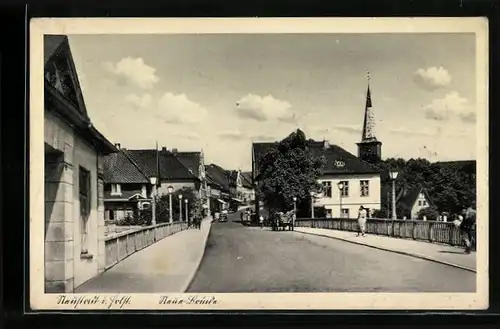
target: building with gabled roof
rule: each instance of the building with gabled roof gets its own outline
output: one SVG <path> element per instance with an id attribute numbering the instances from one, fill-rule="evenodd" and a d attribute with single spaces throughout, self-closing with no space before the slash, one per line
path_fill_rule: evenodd
<path id="1" fill-rule="evenodd" d="M 381 206 L 381 171 L 372 164 L 380 159 L 382 143 L 376 139 L 373 129 L 374 125 L 371 92 L 368 85 L 362 136 L 361 141 L 358 145 L 358 157 L 337 145 L 330 144 L 326 141 L 307 140 L 307 146 L 315 158 L 323 156 L 326 162 L 323 167 L 323 173 L 319 180 L 323 187 L 322 193 L 318 194 L 314 201 L 314 206 L 324 208 L 327 216 L 356 218 L 359 207 L 363 206 L 371 211 L 380 210 Z M 260 163 L 264 155 L 280 142 L 270 142 L 260 143 L 252 144 L 252 181 L 254 186 L 260 179 Z M 338 187 L 342 183 L 342 190 Z"/>
<path id="2" fill-rule="evenodd" d="M 433 200 L 425 187 L 419 185 L 410 189 L 402 188 L 396 198 L 396 204 L 399 211 L 398 215 L 402 218 L 405 217 L 409 219 L 418 219 L 418 215 L 419 211 L 425 208 L 434 206 Z"/>
<path id="3" fill-rule="evenodd" d="M 46 293 L 63 293 L 74 292 L 77 287 L 91 278 L 104 271 L 105 267 L 103 185 L 104 187 L 103 157 L 117 151 L 113 144 L 104 137 L 92 124 L 87 111 L 67 36 L 61 35 L 44 35 L 44 110 L 45 182 L 44 186 L 45 204 L 45 217 L 44 250 L 45 260 L 44 277 Z"/>
<path id="4" fill-rule="evenodd" d="M 141 170 L 138 164 L 127 155 L 126 151 L 121 149 L 119 144 L 115 144 L 119 152 L 104 157 L 104 194 L 105 220 L 118 221 L 123 219 L 128 216 L 136 216 L 138 212 L 151 206 L 153 186 L 150 181 L 149 177 Z"/>

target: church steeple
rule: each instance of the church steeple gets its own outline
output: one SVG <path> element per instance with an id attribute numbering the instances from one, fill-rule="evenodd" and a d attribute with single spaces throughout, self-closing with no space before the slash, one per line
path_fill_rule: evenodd
<path id="1" fill-rule="evenodd" d="M 372 100 L 370 86 L 370 74 L 371 73 L 367 72 L 367 90 L 362 134 L 361 142 L 357 143 L 358 147 L 358 156 L 363 160 L 373 163 L 379 161 L 381 158 L 381 147 L 382 143 L 378 141 L 374 133 L 374 115 L 372 105 Z"/>

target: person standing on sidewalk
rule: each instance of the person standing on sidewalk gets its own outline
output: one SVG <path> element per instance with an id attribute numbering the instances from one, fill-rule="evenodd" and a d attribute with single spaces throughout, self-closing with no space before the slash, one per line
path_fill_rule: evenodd
<path id="1" fill-rule="evenodd" d="M 261 214 L 259 218 L 259 222 L 261 229 L 263 228 L 264 220 L 264 218 L 262 214 Z"/>
<path id="2" fill-rule="evenodd" d="M 476 211 L 470 206 L 463 211 L 463 219 L 460 225 L 460 230 L 464 241 L 466 245 L 465 249 L 465 253 L 469 254 L 472 249 L 473 233 L 473 228 L 476 223 Z"/>
<path id="3" fill-rule="evenodd" d="M 365 234 L 366 225 L 367 217 L 367 210 L 362 206 L 360 206 L 358 213 L 358 228 L 359 230 L 357 236 L 361 235 L 359 234 L 361 233 L 364 238 Z"/>

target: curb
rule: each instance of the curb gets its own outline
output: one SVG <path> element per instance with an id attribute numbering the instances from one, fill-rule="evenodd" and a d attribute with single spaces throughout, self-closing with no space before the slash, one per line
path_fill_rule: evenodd
<path id="1" fill-rule="evenodd" d="M 354 244 L 361 245 L 375 249 L 396 253 L 433 262 L 468 271 L 470 272 L 477 273 L 477 269 L 473 269 L 464 266 L 439 260 L 431 257 L 418 254 L 391 249 L 372 245 L 365 243 L 354 241 L 347 239 L 338 237 L 334 237 L 318 233 L 313 233 L 298 231 L 294 231 L 299 233 L 311 235 L 324 237 L 338 240 Z"/>
<path id="2" fill-rule="evenodd" d="M 189 289 L 193 282 L 200 267 L 204 257 L 204 255 L 206 251 L 208 238 L 211 232 L 212 226 L 211 220 L 207 220 L 207 222 L 210 226 L 209 225 L 208 231 L 204 239 L 205 239 L 203 246 L 203 250 L 200 258 L 197 265 L 194 270 L 191 274 L 187 283 L 181 290 L 181 293 L 185 293 Z"/>

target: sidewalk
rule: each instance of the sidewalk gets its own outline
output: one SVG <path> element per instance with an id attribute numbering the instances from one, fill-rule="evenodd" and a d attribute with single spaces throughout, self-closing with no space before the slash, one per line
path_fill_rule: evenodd
<path id="1" fill-rule="evenodd" d="M 476 253 L 465 254 L 462 248 L 427 242 L 395 238 L 366 234 L 366 237 L 357 237 L 355 232 L 313 228 L 301 227 L 295 227 L 295 231 L 298 232 L 322 236 L 367 246 L 374 248 L 407 255 L 432 261 L 474 272 L 476 272 Z"/>
<path id="2" fill-rule="evenodd" d="M 167 237 L 132 255 L 100 275 L 88 281 L 76 289 L 76 293 L 157 293 L 170 292 L 181 293 L 185 291 L 193 279 L 204 254 L 206 243 L 212 222 L 207 218 L 202 222 L 201 230 L 191 228 Z"/>

